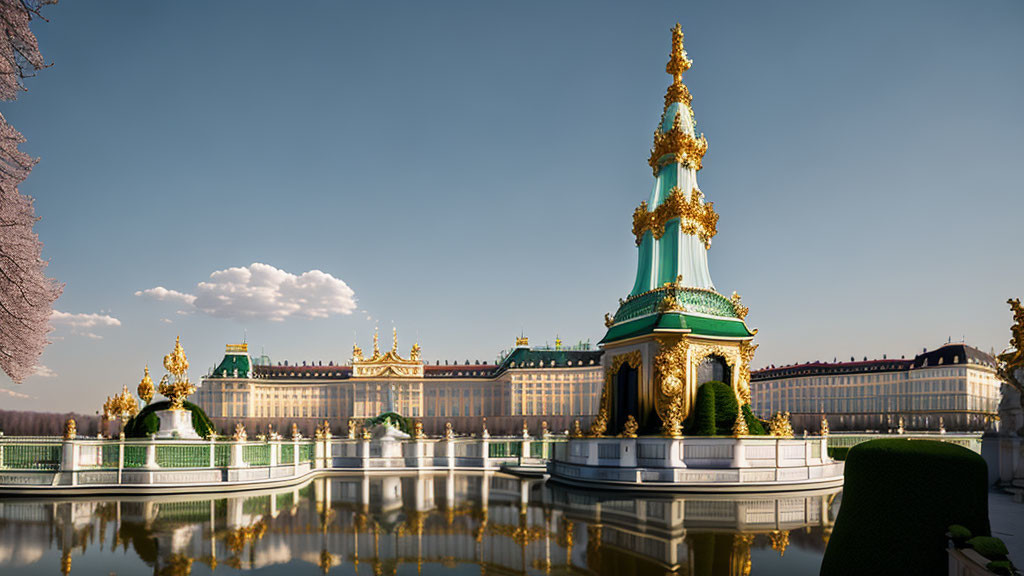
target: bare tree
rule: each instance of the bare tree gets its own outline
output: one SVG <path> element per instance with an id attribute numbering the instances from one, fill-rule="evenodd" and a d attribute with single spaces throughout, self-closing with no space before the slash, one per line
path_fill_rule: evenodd
<path id="1" fill-rule="evenodd" d="M 36 219 L 31 197 L 21 194 L 18 187 L 29 174 L 37 161 L 20 150 L 18 146 L 26 140 L 0 114 L 0 367 L 18 384 L 32 373 L 45 346 L 53 303 L 61 294 L 63 286 L 45 275 L 46 261 L 41 258 L 42 244 L 33 229 Z M 46 65 L 29 25 L 33 18 L 41 18 L 39 11 L 44 6 L 57 0 L 0 0 L 0 100 L 14 100 L 24 87 L 21 81 Z"/>

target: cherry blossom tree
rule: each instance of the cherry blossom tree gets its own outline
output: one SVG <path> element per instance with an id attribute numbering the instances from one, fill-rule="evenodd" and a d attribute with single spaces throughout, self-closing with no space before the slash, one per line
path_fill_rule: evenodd
<path id="1" fill-rule="evenodd" d="M 63 286 L 45 275 L 46 262 L 41 255 L 43 245 L 33 229 L 36 219 L 32 198 L 21 193 L 17 188 L 29 174 L 37 161 L 19 149 L 25 138 L 0 115 L 0 366 L 17 384 L 33 373 L 38 359 L 48 342 L 46 336 L 50 329 L 49 321 L 53 303 L 61 294 Z M 0 100 L 13 100 L 24 90 L 23 79 L 46 67 L 36 39 L 29 26 L 33 18 L 41 18 L 40 8 L 57 0 L 0 0 Z"/>

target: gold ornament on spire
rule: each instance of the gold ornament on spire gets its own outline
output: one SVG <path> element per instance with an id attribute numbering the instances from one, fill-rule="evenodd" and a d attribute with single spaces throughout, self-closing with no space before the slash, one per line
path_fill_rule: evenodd
<path id="1" fill-rule="evenodd" d="M 684 128 L 681 116 L 687 113 L 693 125 L 691 102 L 692 97 L 688 89 L 682 82 L 682 74 L 690 68 L 692 61 L 688 59 L 683 43 L 682 27 L 678 23 L 672 31 L 672 49 L 669 61 L 666 65 L 666 72 L 672 75 L 673 81 L 668 88 L 665 97 L 665 113 L 669 113 L 669 108 L 676 103 L 683 105 L 685 109 L 673 111 L 672 128 L 663 132 L 664 114 L 656 132 L 649 162 L 656 176 L 662 166 L 671 161 L 699 170 L 702 166 L 702 158 L 707 148 L 707 143 L 703 136 L 697 137 L 691 129 Z"/>
<path id="2" fill-rule="evenodd" d="M 147 404 L 149 404 L 153 396 L 155 390 L 153 381 L 150 375 L 147 364 L 144 370 L 144 375 L 138 386 L 137 391 L 140 398 Z"/>
<path id="3" fill-rule="evenodd" d="M 373 341 L 373 354 L 372 359 L 376 360 L 376 359 L 380 358 L 379 339 L 379 332 L 375 329 Z"/>
<path id="4" fill-rule="evenodd" d="M 183 410 L 183 405 L 188 396 L 195 392 L 196 388 L 188 379 L 187 372 L 189 365 L 186 355 L 181 345 L 179 336 L 172 352 L 164 357 L 164 367 L 170 372 L 161 379 L 158 389 L 159 393 L 168 398 L 171 404 L 170 410 Z"/>
<path id="5" fill-rule="evenodd" d="M 397 328 L 393 326 L 393 343 L 392 352 L 397 353 L 398 347 Z"/>
<path id="6" fill-rule="evenodd" d="M 420 361 L 421 349 L 418 343 L 414 343 L 411 349 L 410 354 L 410 360 L 415 361 Z"/>
<path id="7" fill-rule="evenodd" d="M 361 349 L 357 344 L 353 344 L 353 353 L 352 351 L 353 360 L 363 360 L 363 353 Z"/>

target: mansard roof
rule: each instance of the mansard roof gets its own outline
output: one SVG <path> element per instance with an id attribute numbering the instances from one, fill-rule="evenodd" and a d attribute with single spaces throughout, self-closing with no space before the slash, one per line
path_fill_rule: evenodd
<path id="1" fill-rule="evenodd" d="M 496 375 L 510 369 L 560 367 L 572 367 L 595 366 L 600 365 L 603 350 L 579 350 L 517 347 L 507 356 L 496 369 Z"/>
<path id="2" fill-rule="evenodd" d="M 994 357 L 974 347 L 961 343 L 952 343 L 941 346 L 937 349 L 917 355 L 914 359 L 914 368 L 933 367 L 943 365 L 972 364 L 985 366 L 996 369 L 996 361 Z"/>

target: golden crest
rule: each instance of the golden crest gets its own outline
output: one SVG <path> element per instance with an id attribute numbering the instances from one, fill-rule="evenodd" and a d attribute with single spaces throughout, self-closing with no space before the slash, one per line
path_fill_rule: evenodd
<path id="1" fill-rule="evenodd" d="M 702 193 L 696 188 L 692 188 L 688 199 L 678 187 L 673 187 L 662 204 L 652 211 L 648 211 L 646 202 L 642 202 L 640 206 L 635 210 L 633 218 L 633 229 L 636 245 L 639 246 L 645 233 L 649 231 L 656 240 L 663 236 L 666 224 L 671 220 L 679 219 L 680 230 L 685 234 L 698 235 L 708 248 L 711 240 L 717 233 L 718 214 L 714 210 L 712 202 L 704 202 Z"/>

